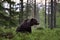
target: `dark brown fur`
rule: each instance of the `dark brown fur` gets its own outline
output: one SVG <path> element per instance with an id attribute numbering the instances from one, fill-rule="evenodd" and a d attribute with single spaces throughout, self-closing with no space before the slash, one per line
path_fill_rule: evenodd
<path id="1" fill-rule="evenodd" d="M 32 18 L 33 19 L 28 19 L 24 21 L 21 25 L 22 26 L 17 27 L 16 32 L 27 32 L 31 33 L 31 26 L 36 25 L 38 25 L 39 24 L 36 19 Z"/>

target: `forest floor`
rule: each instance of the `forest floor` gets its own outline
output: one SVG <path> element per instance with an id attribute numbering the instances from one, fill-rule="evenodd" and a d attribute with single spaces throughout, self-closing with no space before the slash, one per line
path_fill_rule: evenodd
<path id="1" fill-rule="evenodd" d="M 0 40 L 60 40 L 60 28 L 56 28 L 52 29 L 52 30 L 48 28 L 42 29 L 34 29 L 33 28 L 32 33 L 16 33 L 15 28 L 8 29 L 0 28 Z M 5 33 L 7 34 L 9 35 L 5 35 Z M 2 34 L 3 34 L 3 35 L 2 36 Z"/>

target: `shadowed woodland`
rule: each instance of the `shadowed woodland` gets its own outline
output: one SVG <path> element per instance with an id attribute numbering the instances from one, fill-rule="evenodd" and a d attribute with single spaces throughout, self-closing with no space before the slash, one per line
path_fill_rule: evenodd
<path id="1" fill-rule="evenodd" d="M 40 2 L 37 1 L 39 0 L 25 0 L 27 1 L 23 0 L 19 0 L 18 3 L 13 0 L 0 0 L 0 40 L 60 40 L 60 0 L 40 0 Z"/>

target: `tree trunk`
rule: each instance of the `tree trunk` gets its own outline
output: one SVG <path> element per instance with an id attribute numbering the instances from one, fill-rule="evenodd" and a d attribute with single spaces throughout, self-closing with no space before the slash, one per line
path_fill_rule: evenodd
<path id="1" fill-rule="evenodd" d="M 46 1 L 48 0 L 45 0 L 45 28 L 46 26 Z"/>
<path id="2" fill-rule="evenodd" d="M 10 7 L 9 11 L 10 15 L 9 14 L 10 17 L 9 22 L 10 20 L 9 24 L 9 28 L 11 28 L 10 24 L 11 26 L 11 16 L 12 18 L 11 13 L 11 0 L 10 1 Z"/>
<path id="3" fill-rule="evenodd" d="M 21 8 L 19 16 L 19 23 L 20 25 L 23 20 L 23 0 L 19 0 L 21 1 L 20 5 L 21 3 Z"/>
<path id="4" fill-rule="evenodd" d="M 53 0 L 51 0 L 51 29 L 53 29 L 53 24 L 54 26 L 53 20 L 54 22 L 53 18 L 54 14 L 53 16 Z"/>
<path id="5" fill-rule="evenodd" d="M 54 27 L 56 27 L 56 0 L 54 0 Z"/>
<path id="6" fill-rule="evenodd" d="M 34 0 L 34 18 L 36 18 L 36 0 Z"/>
<path id="7" fill-rule="evenodd" d="M 28 12 L 29 14 L 28 10 L 29 12 L 28 7 L 28 0 L 27 1 L 27 9 L 26 14 L 26 18 L 28 18 Z"/>

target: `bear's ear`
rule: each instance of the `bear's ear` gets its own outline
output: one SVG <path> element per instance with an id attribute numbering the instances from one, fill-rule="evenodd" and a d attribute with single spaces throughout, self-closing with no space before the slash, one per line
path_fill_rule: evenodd
<path id="1" fill-rule="evenodd" d="M 33 18 L 32 17 L 31 22 L 32 22 L 37 19 Z"/>
<path id="2" fill-rule="evenodd" d="M 33 21 L 35 19 L 33 18 L 30 20 Z"/>

